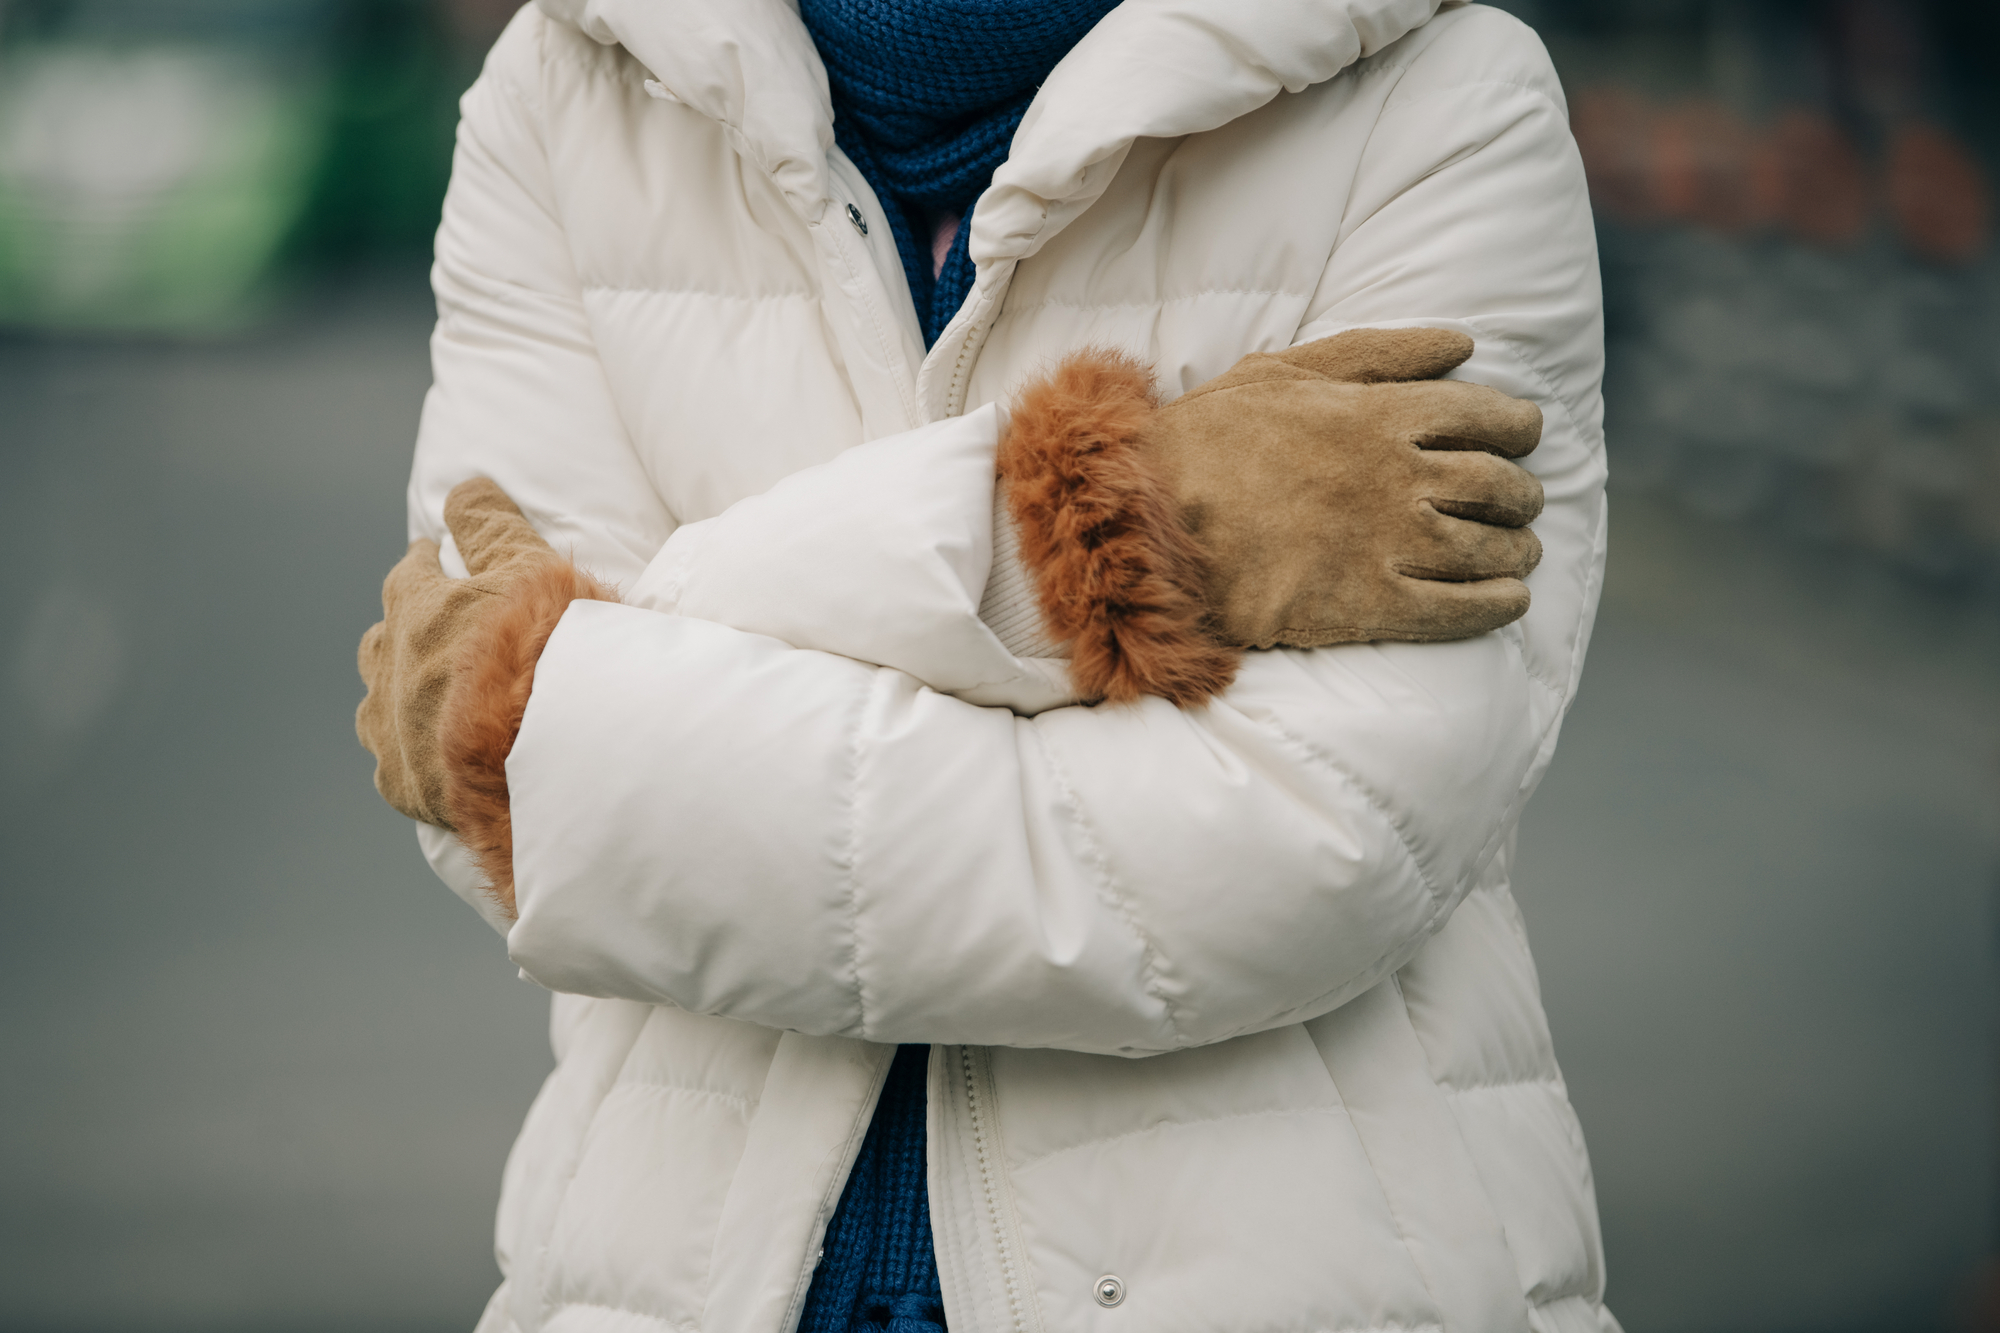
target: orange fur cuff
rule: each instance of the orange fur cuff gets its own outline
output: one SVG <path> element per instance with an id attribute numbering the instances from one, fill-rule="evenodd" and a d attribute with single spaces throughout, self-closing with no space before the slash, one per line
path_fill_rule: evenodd
<path id="1" fill-rule="evenodd" d="M 515 915 L 511 815 L 505 763 L 515 741 L 533 685 L 535 667 L 551 633 L 572 600 L 618 601 L 617 594 L 569 561 L 551 555 L 500 596 L 502 604 L 483 615 L 467 637 L 454 679 L 440 714 L 440 742 L 446 777 L 446 805 L 457 833 L 488 878 L 488 889 L 510 919 Z"/>
<path id="2" fill-rule="evenodd" d="M 1136 359 L 1108 350 L 1088 350 L 1072 355 L 1020 393 L 998 454 L 998 472 L 1007 482 L 1008 510 L 1018 529 L 1022 558 L 1034 579 L 1046 633 L 1069 649 L 1071 682 L 1082 698 L 1124 703 L 1150 693 L 1182 706 L 1195 705 L 1222 691 L 1232 681 L 1241 654 L 1210 637 L 1203 625 L 1203 552 L 1181 523 L 1172 493 L 1148 463 L 1144 434 L 1159 404 L 1151 373 Z"/>

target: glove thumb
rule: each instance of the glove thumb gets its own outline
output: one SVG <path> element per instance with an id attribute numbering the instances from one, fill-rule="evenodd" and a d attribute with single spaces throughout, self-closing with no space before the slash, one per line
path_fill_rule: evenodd
<path id="1" fill-rule="evenodd" d="M 446 498 L 444 518 L 470 574 L 474 576 L 532 557 L 554 554 L 551 547 L 543 540 L 505 492 L 490 478 L 478 477 L 459 483 Z"/>
<path id="2" fill-rule="evenodd" d="M 1475 348 L 1471 337 L 1446 329 L 1415 327 L 1398 329 L 1359 328 L 1273 354 L 1274 359 L 1334 381 L 1360 384 L 1438 379 L 1468 360 Z"/>

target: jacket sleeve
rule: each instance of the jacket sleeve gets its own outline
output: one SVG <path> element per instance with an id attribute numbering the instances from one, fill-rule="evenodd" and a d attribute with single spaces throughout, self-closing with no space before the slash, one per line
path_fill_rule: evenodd
<path id="1" fill-rule="evenodd" d="M 439 315 L 431 342 L 433 384 L 425 400 L 407 498 L 409 537 L 437 540 L 447 573 L 466 574 L 443 518 L 445 498 L 456 483 L 481 474 L 495 479 L 553 545 L 615 584 L 634 578 L 676 527 L 641 467 L 605 381 L 554 199 L 536 114 L 541 24 L 526 10 L 497 42 L 480 77 L 465 95 L 431 276 Z M 476 864 L 456 836 L 418 824 L 419 845 L 440 879 L 498 929 L 505 930 Z"/>
<path id="2" fill-rule="evenodd" d="M 1216 1041 L 1332 1010 L 1407 960 L 1449 913 L 1507 836 L 1547 762 L 1580 665 L 1604 549 L 1595 253 L 1582 176 L 1552 73 L 1512 36 L 1499 44 L 1503 78 L 1465 77 L 1478 58 L 1460 53 L 1432 89 L 1421 57 L 1401 77 L 1357 177 L 1349 219 L 1300 341 L 1359 324 L 1442 323 L 1465 327 L 1481 348 L 1463 374 L 1538 401 L 1548 421 L 1534 464 L 1550 493 L 1533 609 L 1520 625 L 1459 644 L 1372 644 L 1251 654 L 1230 692 L 1204 709 L 1182 711 L 1152 699 L 1128 707 L 1058 708 L 1028 719 L 934 692 L 908 674 L 698 618 L 594 603 L 573 606 L 548 645 L 509 768 L 519 905 L 509 951 L 530 975 L 557 990 L 639 998 L 801 1031 L 892 1041 L 953 1041 L 1143 1054 Z M 1483 40 L 1466 22 L 1444 40 Z"/>
<path id="3" fill-rule="evenodd" d="M 457 482 L 480 475 L 494 478 L 553 546 L 615 585 L 633 579 L 673 531 L 676 523 L 647 477 L 605 380 L 551 181 L 537 113 L 543 23 L 534 11 L 525 9 L 496 44 L 478 81 L 466 92 L 432 275 L 439 316 L 432 340 L 433 385 L 425 401 L 408 495 L 410 535 L 440 541 L 448 572 L 463 574 L 442 515 L 446 495 Z"/>

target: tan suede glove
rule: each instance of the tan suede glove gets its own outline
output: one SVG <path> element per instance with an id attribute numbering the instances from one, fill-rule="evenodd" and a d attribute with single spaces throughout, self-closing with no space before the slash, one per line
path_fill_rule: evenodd
<path id="1" fill-rule="evenodd" d="M 1151 693 L 1187 705 L 1219 692 L 1235 674 L 1236 650 L 1374 640 L 1448 640 L 1482 634 L 1524 615 L 1540 541 L 1525 527 L 1542 509 L 1541 483 L 1513 462 L 1540 441 L 1540 410 L 1487 387 L 1439 379 L 1471 356 L 1472 340 L 1456 332 L 1420 329 L 1353 331 L 1277 354 L 1254 354 L 1172 403 L 1159 408 L 1150 370 L 1127 356 L 1099 351 L 1075 354 L 1019 394 L 998 459 L 1024 562 L 1037 584 L 1045 631 L 1070 658 L 1070 676 L 1082 697 L 1122 701 Z"/>
<path id="2" fill-rule="evenodd" d="M 1206 602 L 1223 641 L 1254 648 L 1378 640 L 1446 641 L 1482 634 L 1518 619 L 1530 605 L 1524 578 L 1540 562 L 1541 542 L 1526 526 L 1542 511 L 1543 493 L 1539 480 L 1510 461 L 1535 449 L 1543 422 L 1537 406 L 1487 387 L 1439 378 L 1471 356 L 1472 340 L 1444 329 L 1355 330 L 1274 355 L 1256 354 L 1162 409 L 1146 433 L 1149 451 L 1207 559 Z"/>
<path id="3" fill-rule="evenodd" d="M 454 487 L 445 504 L 445 519 L 471 577 L 451 579 L 441 570 L 438 545 L 425 539 L 413 542 L 383 584 L 384 619 L 365 632 L 357 660 L 368 691 L 356 714 L 356 734 L 377 760 L 375 786 L 389 804 L 408 817 L 467 835 L 491 823 L 494 783 L 502 816 L 506 807 L 504 765 L 542 646 L 568 603 L 577 597 L 616 600 L 613 594 L 553 551 L 494 482 L 480 477 Z M 466 837 L 476 855 L 483 849 Z"/>

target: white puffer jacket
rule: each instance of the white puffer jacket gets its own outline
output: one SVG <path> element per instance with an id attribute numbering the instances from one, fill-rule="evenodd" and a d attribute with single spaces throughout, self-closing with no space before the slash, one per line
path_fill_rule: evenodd
<path id="1" fill-rule="evenodd" d="M 633 604 L 576 603 L 550 640 L 509 770 L 520 915 L 507 946 L 527 974 L 554 989 L 557 1063 L 509 1161 L 497 1237 L 504 1278 L 482 1333 L 789 1333 L 896 1042 L 931 1042 L 928 1186 L 953 1333 L 1322 1333 L 1326 1330 L 1609 1330 L 1589 1166 L 1553 1055 L 1507 870 L 1513 829 L 1550 756 L 1582 662 L 1604 555 L 1600 304 L 1591 221 L 1558 81 L 1532 32 L 1496 10 L 1405 0 L 1125 0 L 1048 79 L 973 222 L 974 295 L 927 357 L 880 205 L 833 143 L 823 71 L 788 0 L 547 0 L 512 23 L 468 97 L 434 275 L 441 314 L 411 496 L 413 534 L 443 539 L 443 496 L 465 476 L 492 475 L 556 544 L 626 589 Z M 1542 406 L 1543 559 L 1524 621 L 1470 642 L 1251 653 L 1234 687 L 1208 708 L 1048 706 L 1046 665 L 1016 659 L 978 616 L 994 559 L 992 455 L 1006 395 L 1036 368 L 1088 343 L 1134 350 L 1177 392 L 1263 351 L 1365 324 L 1459 328 L 1478 346 L 1460 373 Z M 439 871 L 475 898 L 454 842 L 425 839 Z"/>

